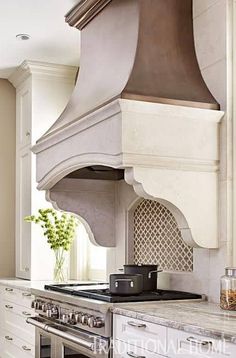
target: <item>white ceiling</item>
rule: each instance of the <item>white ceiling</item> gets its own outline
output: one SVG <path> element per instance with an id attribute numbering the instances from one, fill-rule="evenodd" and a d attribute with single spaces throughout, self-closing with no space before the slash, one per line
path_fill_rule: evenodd
<path id="1" fill-rule="evenodd" d="M 0 0 L 0 78 L 8 78 L 12 71 L 25 60 L 32 60 L 48 62 L 60 64 L 75 65 L 79 65 L 80 39 L 79 31 L 65 23 L 64 16 L 67 12 L 79 0 Z M 30 35 L 31 39 L 27 41 L 20 41 L 16 39 L 16 35 L 20 33 L 25 33 Z"/>

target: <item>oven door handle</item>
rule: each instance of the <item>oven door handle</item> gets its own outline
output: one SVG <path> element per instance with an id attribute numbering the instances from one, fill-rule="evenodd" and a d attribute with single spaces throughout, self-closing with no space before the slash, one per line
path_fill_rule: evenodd
<path id="1" fill-rule="evenodd" d="M 49 333 L 71 342 L 79 345 L 93 352 L 95 348 L 95 344 L 67 332 L 63 330 L 58 329 L 48 323 L 48 321 L 44 321 L 36 317 L 29 317 L 31 318 L 27 318 L 26 322 Z"/>
<path id="2" fill-rule="evenodd" d="M 46 325 L 47 327 L 46 321 L 43 320 L 37 317 L 28 317 L 26 320 L 27 323 L 32 325 L 36 327 L 45 331 L 46 331 Z"/>
<path id="3" fill-rule="evenodd" d="M 94 343 L 92 343 L 65 331 L 63 331 L 54 327 L 50 325 L 47 325 L 46 329 L 48 333 L 55 335 L 61 338 L 76 344 L 91 351 L 94 351 L 95 346 Z"/>

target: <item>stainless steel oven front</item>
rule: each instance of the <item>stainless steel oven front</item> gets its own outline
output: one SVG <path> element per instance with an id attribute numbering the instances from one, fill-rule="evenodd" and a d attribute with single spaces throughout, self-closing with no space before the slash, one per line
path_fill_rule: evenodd
<path id="1" fill-rule="evenodd" d="M 93 357 L 102 358 L 110 358 L 109 339 L 101 337 L 92 333 L 77 329 L 72 329 L 69 327 L 59 324 L 51 322 L 51 321 L 41 317 L 32 317 L 27 319 L 27 322 L 35 326 L 36 328 L 36 349 L 35 358 L 95 358 Z"/>

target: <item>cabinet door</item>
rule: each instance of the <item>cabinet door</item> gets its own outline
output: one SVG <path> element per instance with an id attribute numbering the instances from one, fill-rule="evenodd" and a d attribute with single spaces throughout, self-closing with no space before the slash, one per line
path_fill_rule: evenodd
<path id="1" fill-rule="evenodd" d="M 31 133 L 32 111 L 32 96 L 31 83 L 29 78 L 19 90 L 17 90 L 16 101 L 16 144 L 17 150 L 21 149 L 26 146 L 31 144 Z"/>
<path id="2" fill-rule="evenodd" d="M 16 156 L 16 171 L 18 174 L 16 178 L 16 276 L 20 278 L 30 279 L 31 255 L 31 223 L 24 222 L 24 217 L 31 214 L 31 162 L 32 154 L 30 148 L 26 148 L 20 151 L 17 151 Z"/>

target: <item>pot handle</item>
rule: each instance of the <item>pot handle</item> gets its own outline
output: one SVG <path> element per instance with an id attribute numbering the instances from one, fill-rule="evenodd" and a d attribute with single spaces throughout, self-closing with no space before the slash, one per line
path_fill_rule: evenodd
<path id="1" fill-rule="evenodd" d="M 134 287 L 134 281 L 130 279 L 118 279 L 116 280 L 115 281 L 115 287 L 117 288 L 119 286 L 119 282 L 130 282 L 130 287 Z"/>
<path id="2" fill-rule="evenodd" d="M 148 274 L 148 279 L 151 279 L 152 274 L 155 273 L 163 272 L 163 270 L 152 270 L 154 271 L 150 271 Z"/>

